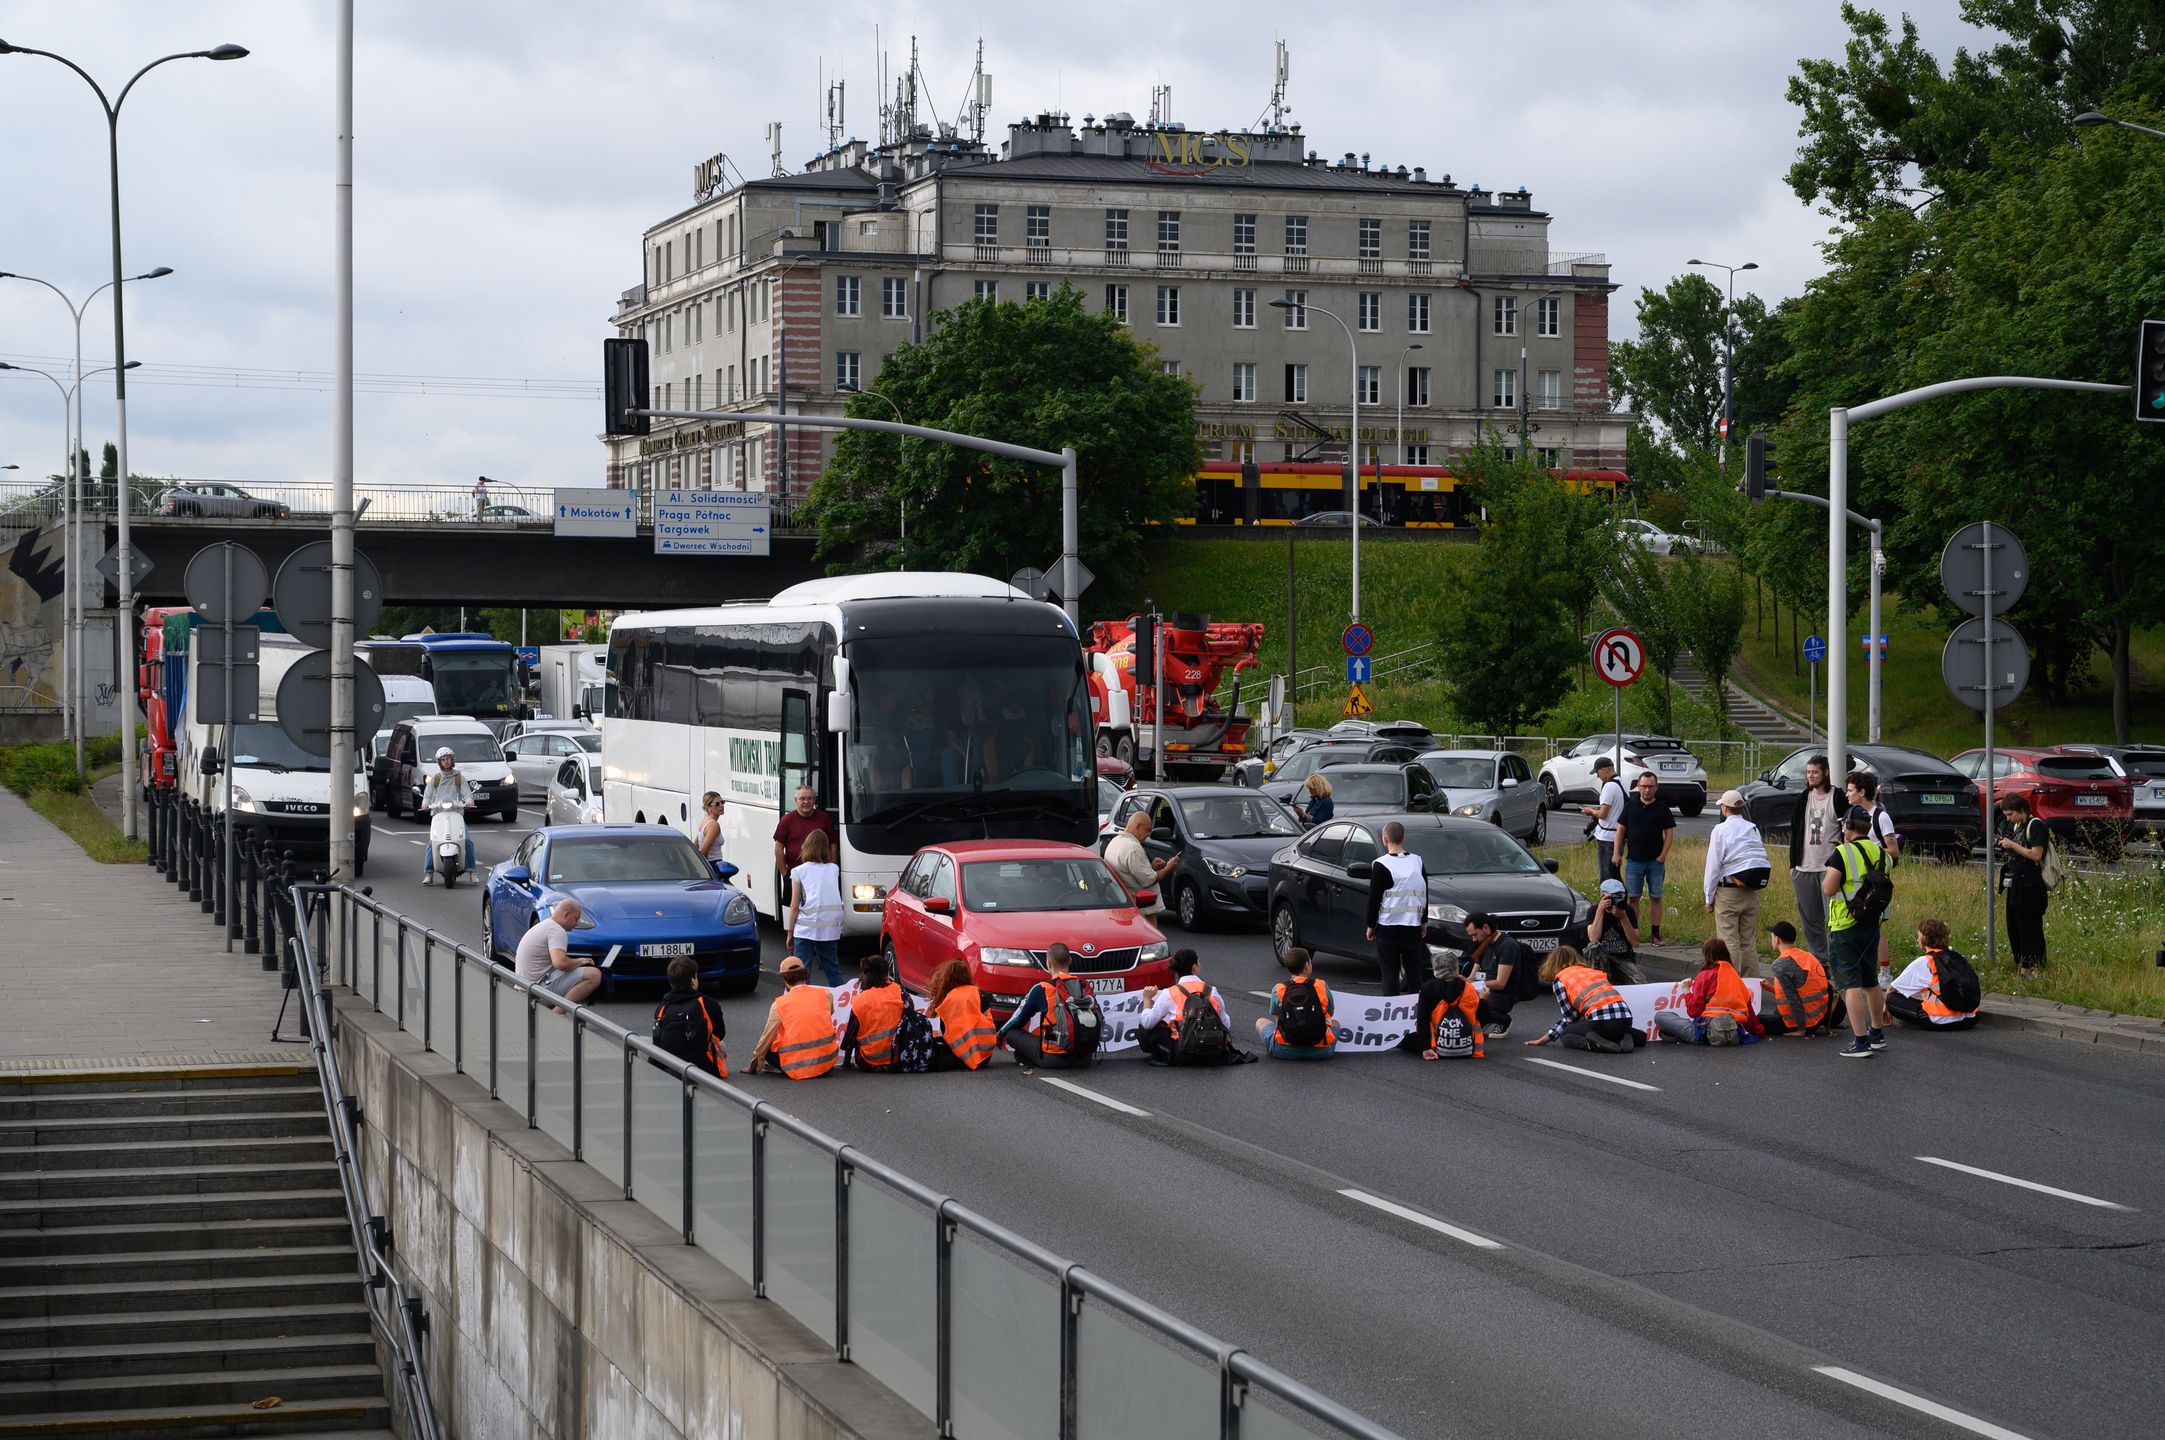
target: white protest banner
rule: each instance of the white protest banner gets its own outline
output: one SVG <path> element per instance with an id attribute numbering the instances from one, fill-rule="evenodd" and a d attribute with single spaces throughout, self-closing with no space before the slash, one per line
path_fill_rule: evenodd
<path id="1" fill-rule="evenodd" d="M 1655 1034 L 1655 1016 L 1665 1010 L 1683 1011 L 1691 982 L 1687 980 L 1673 983 L 1655 983 L 1615 987 L 1619 995 L 1631 1009 L 1634 1027 L 1649 1038 Z M 1760 1005 L 1763 982 L 1755 978 L 1746 978 L 1743 982 L 1750 996 L 1755 1013 Z"/>

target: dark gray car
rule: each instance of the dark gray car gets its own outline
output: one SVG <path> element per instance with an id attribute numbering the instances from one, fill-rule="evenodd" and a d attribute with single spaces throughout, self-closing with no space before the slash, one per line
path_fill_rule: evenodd
<path id="1" fill-rule="evenodd" d="M 1446 798 L 1434 803 L 1458 817 L 1486 820 L 1529 845 L 1546 843 L 1546 790 L 1538 784 L 1526 759 L 1514 752 L 1499 750 L 1433 750 L 1416 757 L 1416 762 L 1429 772 Z"/>
<path id="2" fill-rule="evenodd" d="M 1298 819 L 1281 803 L 1252 791 L 1220 785 L 1142 787 L 1119 798 L 1107 836 L 1141 810 L 1152 819 L 1152 833 L 1144 847 L 1154 860 L 1175 856 L 1178 862 L 1160 885 L 1164 902 L 1184 927 L 1192 930 L 1215 918 L 1263 921 L 1270 857 L 1304 833 Z"/>
<path id="3" fill-rule="evenodd" d="M 288 508 L 282 502 L 252 495 L 236 486 L 220 482 L 187 482 L 168 489 L 159 496 L 158 509 L 165 515 L 195 517 L 208 516 L 237 518 L 283 519 L 288 517 Z"/>

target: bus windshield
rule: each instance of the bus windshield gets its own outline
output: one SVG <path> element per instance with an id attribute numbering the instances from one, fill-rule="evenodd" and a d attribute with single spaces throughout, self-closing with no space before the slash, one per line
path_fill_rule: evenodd
<path id="1" fill-rule="evenodd" d="M 1087 698 L 1073 640 L 1055 636 L 986 635 L 962 637 L 926 635 L 868 639 L 849 646 L 854 707 L 846 770 L 849 818 L 874 823 L 898 823 L 907 818 L 970 818 L 1007 809 L 1082 814 L 1094 765 Z"/>
<path id="2" fill-rule="evenodd" d="M 438 707 L 441 713 L 485 717 L 510 715 L 519 690 L 516 654 L 508 648 L 502 650 L 436 651 L 429 658 Z"/>

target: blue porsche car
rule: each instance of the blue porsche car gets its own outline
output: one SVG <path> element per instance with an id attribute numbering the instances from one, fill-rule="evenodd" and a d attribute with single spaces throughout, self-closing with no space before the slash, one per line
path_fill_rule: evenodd
<path id="1" fill-rule="evenodd" d="M 493 868 L 482 895 L 483 945 L 492 958 L 506 963 L 527 929 L 565 897 L 578 901 L 584 914 L 569 938 L 573 957 L 604 967 L 606 994 L 626 982 L 660 984 L 671 959 L 689 955 L 697 961 L 702 980 L 742 994 L 757 987 L 759 950 L 755 908 L 749 897 L 726 883 L 737 867 L 721 860 L 709 864 L 682 833 L 654 824 L 587 824 L 542 828 L 526 836 L 507 863 Z"/>

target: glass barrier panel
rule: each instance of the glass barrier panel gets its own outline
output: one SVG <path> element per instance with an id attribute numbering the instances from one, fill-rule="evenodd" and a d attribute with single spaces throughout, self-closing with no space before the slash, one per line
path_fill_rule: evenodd
<path id="1" fill-rule="evenodd" d="M 489 1018 L 492 1001 L 490 967 L 475 963 L 462 963 L 455 974 L 456 1012 L 460 1017 L 460 1047 L 457 1053 L 463 1073 L 484 1086 L 488 1083 Z"/>
<path id="2" fill-rule="evenodd" d="M 509 985 L 491 986 L 496 1030 L 496 1096 L 522 1117 L 526 1116 L 529 1062 L 525 995 Z M 486 1085 L 489 1072 L 485 1064 L 477 1063 L 470 1068 Z"/>
<path id="3" fill-rule="evenodd" d="M 835 1255 L 834 1197 L 835 1167 L 832 1157 L 777 1127 L 769 1126 L 765 1143 L 765 1278 L 768 1296 L 819 1338 L 831 1343 L 834 1335 Z"/>
<path id="4" fill-rule="evenodd" d="M 643 1057 L 635 1057 L 632 1069 L 634 1142 L 631 1159 L 631 1182 L 635 1198 L 673 1230 L 681 1232 L 683 1224 L 683 1110 L 684 1082 Z"/>
<path id="5" fill-rule="evenodd" d="M 373 1003 L 377 992 L 377 978 L 384 949 L 385 922 L 377 912 L 359 909 L 357 905 L 359 927 L 358 942 L 355 948 L 353 973 L 349 982 L 357 995 Z"/>
<path id="6" fill-rule="evenodd" d="M 583 1038 L 581 1053 L 583 1122 L 581 1158 L 620 1186 L 624 1178 L 624 1050 L 618 1041 L 589 1029 Z"/>
<path id="7" fill-rule="evenodd" d="M 427 985 L 430 998 L 424 1000 L 424 1013 L 428 1016 L 425 1040 L 428 1048 L 447 1057 L 454 1053 L 453 1033 L 456 1017 L 456 1003 L 453 990 L 456 953 L 450 946 L 432 946 L 427 972 Z"/>
<path id="8" fill-rule="evenodd" d="M 934 1415 L 937 1312 L 935 1222 L 933 1214 L 916 1200 L 889 1191 L 859 1173 L 849 1186 L 849 1340 L 851 1361 L 899 1395 L 929 1421 Z"/>
<path id="9" fill-rule="evenodd" d="M 385 982 L 391 997 L 385 1007 L 387 1012 L 399 1018 L 401 1030 L 417 1036 L 420 1030 L 421 976 L 423 941 L 419 932 L 402 925 L 385 973 Z"/>
<path id="10" fill-rule="evenodd" d="M 1052 1277 L 965 1233 L 954 1241 L 951 1259 L 950 1383 L 957 1440 L 1053 1440 L 1059 1433 L 1061 1326 L 1059 1289 Z"/>
<path id="11" fill-rule="evenodd" d="M 536 1005 L 534 1012 L 535 1029 L 532 1062 L 534 1076 L 535 1126 L 569 1149 L 574 1145 L 573 1113 L 574 1093 L 573 1068 L 573 1026 L 570 1018 L 547 1005 Z"/>
<path id="12" fill-rule="evenodd" d="M 1250 1386 L 1241 1409 L 1240 1434 L 1243 1440 L 1315 1440 L 1319 1437 L 1338 1436 L 1342 1432 L 1300 1415 Z"/>
<path id="13" fill-rule="evenodd" d="M 752 1278 L 753 1204 L 752 1121 L 749 1109 L 701 1088 L 694 1091 L 694 1243 L 748 1283 Z"/>
<path id="14" fill-rule="evenodd" d="M 1162 1440 L 1216 1440 L 1219 1435 L 1219 1377 L 1215 1365 L 1206 1367 L 1190 1349 L 1149 1330 L 1101 1302 L 1085 1298 L 1077 1321 L 1077 1440 L 1122 1440 L 1145 1433 Z"/>

